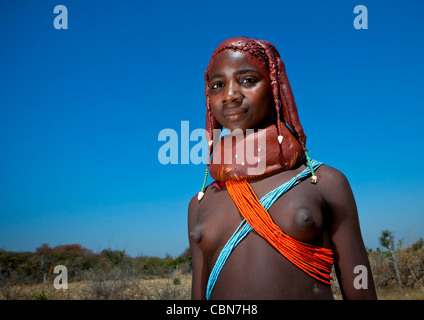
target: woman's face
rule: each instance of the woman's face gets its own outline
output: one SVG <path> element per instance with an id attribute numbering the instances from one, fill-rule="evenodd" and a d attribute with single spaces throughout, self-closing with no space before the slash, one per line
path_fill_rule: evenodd
<path id="1" fill-rule="evenodd" d="M 209 100 L 212 111 L 217 121 L 231 132 L 235 129 L 240 129 L 244 131 L 247 129 L 262 129 L 274 123 L 273 119 L 273 115 L 275 111 L 275 105 L 269 78 L 269 74 L 266 66 L 254 56 L 239 51 L 225 50 L 217 56 L 210 67 L 209 76 Z"/>

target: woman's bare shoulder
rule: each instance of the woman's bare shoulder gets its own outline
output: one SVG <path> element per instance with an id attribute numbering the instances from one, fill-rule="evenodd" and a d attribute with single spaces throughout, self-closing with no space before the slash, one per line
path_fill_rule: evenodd
<path id="1" fill-rule="evenodd" d="M 196 215 L 198 211 L 199 204 L 198 193 L 196 193 L 192 198 L 190 202 L 189 201 L 188 212 L 188 216 L 189 224 L 192 222 Z"/>
<path id="2" fill-rule="evenodd" d="M 317 170 L 316 175 L 318 178 L 317 185 L 321 193 L 324 197 L 327 202 L 330 201 L 330 202 L 339 200 L 352 198 L 353 196 L 350 184 L 347 178 L 344 173 L 337 169 L 333 167 L 327 165 L 323 165 Z"/>
<path id="3" fill-rule="evenodd" d="M 209 202 L 211 197 L 214 197 L 214 193 L 212 189 L 213 189 L 213 183 L 212 183 L 206 187 L 205 190 L 203 197 L 199 201 L 199 192 L 194 195 L 190 201 L 188 209 L 188 214 L 189 218 L 196 216 L 199 211 L 201 207 L 202 202 Z"/>
<path id="4" fill-rule="evenodd" d="M 318 178 L 317 185 L 325 201 L 335 216 L 336 215 L 340 215 L 344 216 L 348 215 L 353 216 L 357 215 L 355 200 L 350 184 L 344 173 L 334 167 L 323 165 L 317 170 L 316 174 Z"/>
<path id="5" fill-rule="evenodd" d="M 316 174 L 318 178 L 318 182 L 322 182 L 321 183 L 321 186 L 330 187 L 334 187 L 338 186 L 349 185 L 349 182 L 347 178 L 344 173 L 343 173 L 339 170 L 333 167 L 327 165 L 323 165 L 319 167 L 319 168 L 316 172 Z"/>

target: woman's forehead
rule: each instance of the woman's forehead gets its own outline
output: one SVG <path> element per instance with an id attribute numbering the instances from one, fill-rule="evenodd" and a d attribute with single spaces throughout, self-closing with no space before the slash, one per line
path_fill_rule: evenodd
<path id="1" fill-rule="evenodd" d="M 268 67 L 263 62 L 253 55 L 241 50 L 234 50 L 228 49 L 222 51 L 213 58 L 210 63 L 209 73 L 208 76 L 210 77 L 215 73 L 220 71 L 224 68 L 228 68 L 228 67 L 236 69 L 244 68 L 256 69 L 260 72 L 268 75 L 269 73 Z"/>

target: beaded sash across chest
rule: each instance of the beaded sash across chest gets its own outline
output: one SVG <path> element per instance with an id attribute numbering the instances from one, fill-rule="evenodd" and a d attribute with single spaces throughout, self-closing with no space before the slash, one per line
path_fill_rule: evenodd
<path id="1" fill-rule="evenodd" d="M 301 181 L 314 174 L 314 172 L 322 163 L 311 159 L 311 167 L 309 167 L 287 182 L 267 194 L 259 200 L 247 180 L 237 181 L 226 180 L 225 183 L 228 192 L 244 219 L 223 248 L 217 260 L 209 277 L 206 294 L 206 298 L 209 300 L 219 275 L 230 254 L 239 243 L 253 230 L 265 239 L 287 259 L 306 273 L 312 277 L 324 283 L 329 284 L 332 278 L 330 275 L 333 262 L 333 254 L 330 249 L 324 248 L 301 242 L 287 235 L 275 224 L 267 211 L 278 198 L 295 186 Z"/>

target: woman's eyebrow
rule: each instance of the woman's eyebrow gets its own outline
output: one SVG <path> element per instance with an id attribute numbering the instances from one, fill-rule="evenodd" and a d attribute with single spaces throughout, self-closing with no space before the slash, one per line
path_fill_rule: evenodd
<path id="1" fill-rule="evenodd" d="M 224 73 L 217 73 L 215 74 L 214 74 L 209 77 L 209 81 L 213 80 L 214 78 L 218 78 L 224 76 Z"/>
<path id="2" fill-rule="evenodd" d="M 238 75 L 248 73 L 253 73 L 260 74 L 260 72 L 254 69 L 238 69 L 240 70 L 236 70 L 234 73 Z M 214 78 L 218 78 L 224 76 L 224 73 L 217 73 L 215 74 L 214 74 L 209 77 L 209 81 L 213 80 Z"/>
<path id="3" fill-rule="evenodd" d="M 240 69 L 238 70 L 237 71 L 236 69 L 235 74 L 239 74 L 252 73 L 260 74 L 260 72 L 254 69 Z"/>

